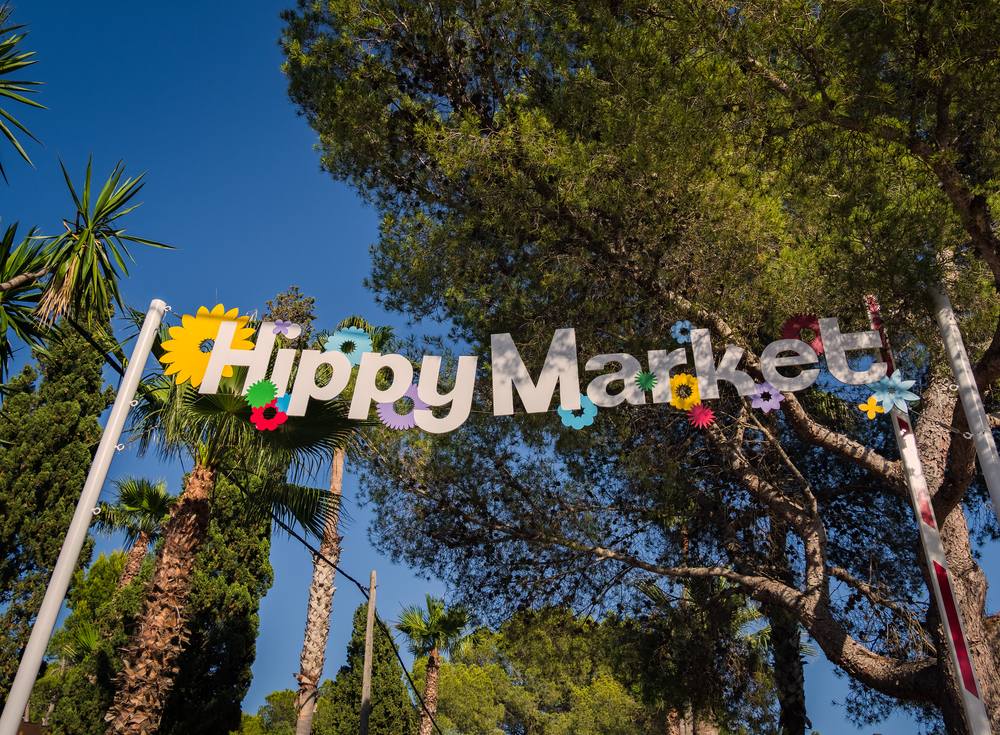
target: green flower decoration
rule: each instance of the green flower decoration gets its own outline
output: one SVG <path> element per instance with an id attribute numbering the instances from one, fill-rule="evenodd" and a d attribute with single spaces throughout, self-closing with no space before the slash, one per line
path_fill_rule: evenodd
<path id="1" fill-rule="evenodd" d="M 657 378 L 655 374 L 651 372 L 644 371 L 636 375 L 635 380 L 636 385 L 643 391 L 649 391 L 653 389 L 657 382 Z"/>
<path id="2" fill-rule="evenodd" d="M 249 405 L 253 408 L 263 408 L 277 397 L 277 388 L 274 383 L 268 380 L 261 380 L 250 386 L 245 397 Z"/>

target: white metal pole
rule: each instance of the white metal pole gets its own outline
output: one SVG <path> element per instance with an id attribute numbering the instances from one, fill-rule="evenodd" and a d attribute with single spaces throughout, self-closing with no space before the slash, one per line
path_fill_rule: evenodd
<path id="1" fill-rule="evenodd" d="M 997 520 L 1000 526 L 1000 459 L 967 352 L 948 296 L 937 288 L 929 286 L 928 291 L 935 302 L 935 313 L 953 372 L 972 437 Z"/>
<path id="2" fill-rule="evenodd" d="M 162 300 L 154 300 L 149 308 L 126 371 L 118 392 L 51 578 L 0 719 L 0 735 L 16 735 L 26 705 L 28 701 L 49 640 L 78 560 L 104 482 L 127 416 L 166 306 Z"/>

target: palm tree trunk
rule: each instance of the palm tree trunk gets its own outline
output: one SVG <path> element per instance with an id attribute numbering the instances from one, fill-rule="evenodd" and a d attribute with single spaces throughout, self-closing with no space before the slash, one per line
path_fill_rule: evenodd
<path id="1" fill-rule="evenodd" d="M 317 689 L 323 672 L 333 598 L 336 589 L 334 585 L 335 570 L 318 556 L 313 557 L 314 568 L 309 600 L 303 648 L 300 658 L 299 688 L 296 702 L 297 712 L 296 735 L 309 735 L 317 702 Z M 340 550 L 338 531 L 338 519 L 339 507 L 328 517 L 319 553 L 335 564 L 339 563 Z M 341 498 L 345 453 L 339 450 L 333 455 L 330 484 L 331 499 L 339 504 Z"/>
<path id="2" fill-rule="evenodd" d="M 433 720 L 436 715 L 438 696 L 438 680 L 440 665 L 440 654 L 437 648 L 434 648 L 429 655 L 428 660 L 425 692 L 423 696 L 424 704 L 426 709 L 421 712 L 421 722 L 418 735 L 431 735 L 434 729 Z"/>
<path id="3" fill-rule="evenodd" d="M 115 680 L 117 688 L 113 705 L 104 720 L 108 722 L 107 735 L 153 735 L 158 730 L 166 697 L 171 688 L 177 669 L 176 662 L 187 641 L 184 610 L 188 602 L 196 558 L 208 537 L 210 513 L 209 498 L 214 479 L 214 471 L 197 464 L 189 477 L 184 494 L 173 510 L 164 534 L 164 542 L 137 627 L 123 656 L 123 669 Z"/>
<path id="4" fill-rule="evenodd" d="M 139 573 L 146 556 L 151 538 L 147 532 L 141 531 L 138 537 L 129 550 L 125 564 L 116 589 L 116 592 L 127 586 Z"/>

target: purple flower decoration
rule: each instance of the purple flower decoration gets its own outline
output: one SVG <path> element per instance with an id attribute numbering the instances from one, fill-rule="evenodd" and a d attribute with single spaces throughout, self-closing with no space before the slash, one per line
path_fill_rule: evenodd
<path id="1" fill-rule="evenodd" d="M 274 335 L 283 335 L 288 336 L 289 327 L 293 326 L 293 322 L 279 319 L 274 322 L 275 325 L 272 331 Z"/>
<path id="2" fill-rule="evenodd" d="M 418 410 L 425 410 L 429 408 L 428 404 L 418 397 L 418 384 L 412 384 L 402 398 L 410 398 L 413 404 L 413 409 L 404 415 L 397 414 L 393 402 L 381 403 L 377 404 L 377 413 L 380 420 L 386 427 L 396 430 L 406 430 L 414 428 L 416 424 L 414 412 Z"/>
<path id="3" fill-rule="evenodd" d="M 760 409 L 765 413 L 779 408 L 780 402 L 784 400 L 783 394 L 768 382 L 756 385 L 756 395 L 752 400 L 752 407 Z"/>

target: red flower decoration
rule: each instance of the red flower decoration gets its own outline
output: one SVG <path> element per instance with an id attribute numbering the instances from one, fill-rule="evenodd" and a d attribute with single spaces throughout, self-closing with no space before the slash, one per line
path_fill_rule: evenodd
<path id="1" fill-rule="evenodd" d="M 688 421 L 696 428 L 705 428 L 713 424 L 715 419 L 715 415 L 714 411 L 708 408 L 703 404 L 697 404 L 688 411 Z"/>
<path id="2" fill-rule="evenodd" d="M 284 423 L 288 419 L 287 414 L 276 407 L 277 399 L 275 399 L 265 405 L 258 408 L 253 408 L 252 413 L 251 420 L 258 430 L 275 430 L 279 425 Z"/>
<path id="3" fill-rule="evenodd" d="M 823 355 L 824 349 L 817 316 L 810 314 L 799 314 L 787 320 L 783 325 L 781 335 L 783 339 L 801 339 L 800 334 L 803 329 L 808 329 L 812 331 L 814 335 L 813 339 L 807 342 L 817 355 Z"/>

